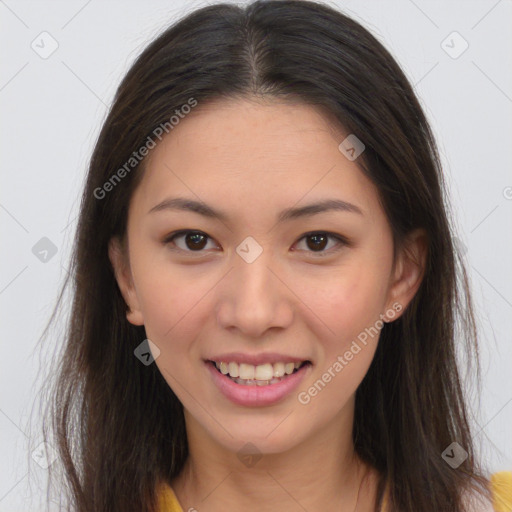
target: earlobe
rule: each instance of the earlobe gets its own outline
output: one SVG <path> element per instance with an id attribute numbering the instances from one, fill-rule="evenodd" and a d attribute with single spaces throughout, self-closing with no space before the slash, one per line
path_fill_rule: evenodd
<path id="1" fill-rule="evenodd" d="M 144 325 L 144 321 L 134 285 L 125 250 L 121 242 L 118 237 L 114 237 L 109 242 L 108 253 L 111 264 L 114 271 L 115 277 L 122 295 L 125 301 L 128 306 L 129 310 L 126 314 L 127 320 L 134 325 Z"/>
<path id="2" fill-rule="evenodd" d="M 393 309 L 395 315 L 389 315 L 383 321 L 390 322 L 395 320 L 401 316 L 418 291 L 424 276 L 426 265 L 428 249 L 428 235 L 424 229 L 417 229 L 410 233 L 399 252 L 398 258 L 388 295 L 388 310 Z"/>

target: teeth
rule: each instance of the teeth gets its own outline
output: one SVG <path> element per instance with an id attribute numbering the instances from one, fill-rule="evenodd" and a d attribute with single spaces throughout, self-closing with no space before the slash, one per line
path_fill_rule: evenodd
<path id="1" fill-rule="evenodd" d="M 235 362 L 230 362 L 228 366 L 229 370 L 229 373 L 231 377 L 235 378 L 239 377 L 239 368 L 238 364 L 234 363 Z"/>
<path id="2" fill-rule="evenodd" d="M 283 377 L 285 374 L 285 367 L 284 363 L 278 362 L 273 365 L 274 371 L 274 377 Z"/>
<path id="3" fill-rule="evenodd" d="M 294 363 L 292 362 L 287 363 L 279 362 L 272 364 L 268 363 L 256 366 L 243 363 L 239 364 L 235 362 L 226 362 L 215 362 L 216 366 L 224 376 L 228 374 L 236 381 L 255 381 L 256 385 L 265 385 L 292 373 L 303 364 L 299 362 Z"/>
<path id="4" fill-rule="evenodd" d="M 256 366 L 254 377 L 257 380 L 270 380 L 273 376 L 273 367 L 271 364 L 267 363 L 267 364 Z"/>
<path id="5" fill-rule="evenodd" d="M 255 375 L 255 366 L 243 363 L 239 365 L 239 378 L 246 380 L 254 379 Z"/>
<path id="6" fill-rule="evenodd" d="M 249 380 L 245 380 L 238 378 L 233 378 L 232 380 L 238 384 L 243 385 L 252 386 L 256 385 L 257 386 L 265 386 L 270 384 L 274 384 L 279 382 L 283 379 L 281 378 L 273 378 L 270 380 L 255 380 L 253 379 Z"/>

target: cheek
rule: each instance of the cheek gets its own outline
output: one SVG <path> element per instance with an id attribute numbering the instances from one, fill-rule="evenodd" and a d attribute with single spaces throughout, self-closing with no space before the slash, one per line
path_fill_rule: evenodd
<path id="1" fill-rule="evenodd" d="M 299 403 L 308 405 L 310 413 L 328 421 L 340 411 L 354 393 L 366 374 L 375 354 L 382 324 L 379 320 L 381 302 L 374 279 L 367 273 L 352 273 L 325 288 L 318 298 L 318 306 L 323 305 L 323 309 L 320 315 L 332 332 L 318 337 L 322 347 L 318 354 L 317 367 L 313 376 L 302 388 Z"/>
<path id="2" fill-rule="evenodd" d="M 385 298 L 383 272 L 377 267 L 362 262 L 357 264 L 345 267 L 339 272 L 322 281 L 322 287 L 316 286 L 316 292 L 308 305 L 322 318 L 335 334 L 337 338 L 346 341 L 358 335 L 360 331 L 374 324 L 379 317 Z"/>
<path id="3" fill-rule="evenodd" d="M 187 339 L 187 332 L 199 325 L 195 317 L 201 310 L 204 303 L 201 299 L 205 297 L 210 289 L 215 283 L 211 278 L 199 276 L 191 267 L 183 268 L 172 264 L 170 259 L 166 259 L 165 254 L 157 254 L 157 257 L 142 253 L 140 258 L 132 262 L 132 267 L 137 289 L 137 295 L 144 319 L 147 334 L 165 344 L 174 340 Z"/>

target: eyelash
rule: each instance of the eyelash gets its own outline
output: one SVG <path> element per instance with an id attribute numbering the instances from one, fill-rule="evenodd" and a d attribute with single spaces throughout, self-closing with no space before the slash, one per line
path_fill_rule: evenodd
<path id="1" fill-rule="evenodd" d="M 348 239 L 340 235 L 324 231 L 312 231 L 300 236 L 299 242 L 304 239 L 316 235 L 323 235 L 330 239 L 334 239 L 338 241 L 340 245 L 339 247 L 327 251 L 323 250 L 318 252 L 312 251 L 306 251 L 320 258 L 328 256 L 333 252 L 337 252 L 345 246 L 349 246 L 351 245 Z M 194 230 L 180 230 L 172 233 L 165 238 L 162 243 L 166 245 L 172 242 L 173 243 L 176 238 L 189 234 L 198 234 L 206 236 L 206 238 L 211 240 L 212 238 L 202 231 Z M 179 248 L 172 249 L 174 250 L 191 253 L 198 253 L 205 252 L 202 250 L 194 251 L 190 250 L 186 250 Z"/>

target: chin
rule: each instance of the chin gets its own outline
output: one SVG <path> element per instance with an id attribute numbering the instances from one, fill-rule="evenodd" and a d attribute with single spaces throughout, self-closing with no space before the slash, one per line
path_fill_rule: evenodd
<path id="1" fill-rule="evenodd" d="M 296 428 L 290 428 L 294 425 L 283 426 L 286 421 L 280 424 L 284 417 L 274 418 L 272 422 L 254 422 L 249 428 L 245 423 L 237 425 L 231 422 L 228 429 L 229 434 L 223 431 L 223 435 L 219 438 L 215 436 L 217 442 L 227 450 L 235 453 L 240 456 L 247 453 L 262 454 L 278 454 L 286 452 L 296 447 L 301 442 L 302 437 Z"/>

